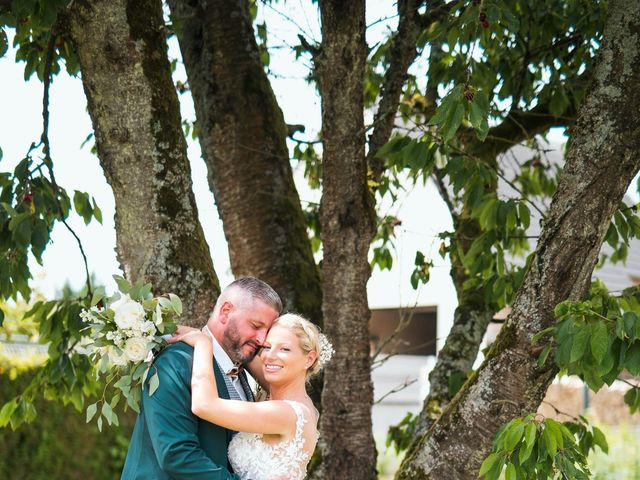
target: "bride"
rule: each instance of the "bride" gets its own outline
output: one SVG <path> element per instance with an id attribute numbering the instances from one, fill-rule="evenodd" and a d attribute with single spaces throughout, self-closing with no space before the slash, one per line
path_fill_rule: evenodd
<path id="1" fill-rule="evenodd" d="M 291 480 L 304 480 L 306 468 L 318 440 L 317 420 L 319 415 L 305 389 L 306 381 L 313 375 L 319 372 L 332 355 L 333 349 L 328 341 L 311 322 L 297 315 L 285 314 L 275 320 L 267 336 L 261 351 L 250 364 L 249 369 L 262 385 L 268 386 L 269 400 L 261 402 L 249 402 L 219 398 L 211 359 L 213 355 L 211 338 L 202 331 L 180 326 L 169 342 L 182 341 L 194 347 L 193 368 L 191 383 L 193 413 L 204 420 L 238 432 L 229 445 L 228 456 L 235 473 L 243 480 L 274 480 L 284 478 Z"/>

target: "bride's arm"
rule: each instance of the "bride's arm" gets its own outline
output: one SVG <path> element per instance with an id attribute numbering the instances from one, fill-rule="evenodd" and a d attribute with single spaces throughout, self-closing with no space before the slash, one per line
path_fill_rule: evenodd
<path id="1" fill-rule="evenodd" d="M 291 407 L 282 401 L 249 402 L 225 399 L 219 397 L 215 376 L 212 366 L 213 348 L 211 340 L 207 335 L 199 331 L 191 331 L 184 335 L 176 337 L 172 341 L 180 340 L 194 347 L 192 376 L 191 380 L 192 412 L 198 417 L 226 428 L 237 431 L 288 435 L 295 432 L 296 417 Z"/>

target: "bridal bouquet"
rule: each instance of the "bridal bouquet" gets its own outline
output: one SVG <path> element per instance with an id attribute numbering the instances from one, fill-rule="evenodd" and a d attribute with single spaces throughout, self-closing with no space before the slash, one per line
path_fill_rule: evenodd
<path id="1" fill-rule="evenodd" d="M 103 416 L 109 424 L 118 425 L 118 417 L 114 411 L 122 398 L 126 399 L 126 405 L 138 412 L 143 384 L 149 375 L 149 395 L 153 395 L 159 385 L 158 374 L 154 373 L 152 364 L 154 353 L 166 345 L 162 337 L 175 331 L 176 327 L 175 318 L 182 314 L 182 305 L 180 300 L 174 293 L 166 296 L 153 297 L 150 284 L 137 283 L 133 286 L 123 277 L 115 276 L 119 291 L 110 298 L 105 298 L 101 291 L 93 295 L 91 309 L 82 311 L 81 316 L 88 334 L 84 344 L 86 350 L 97 366 L 97 377 L 105 380 L 105 389 L 101 400 L 87 407 L 87 422 L 91 421 L 100 410 L 97 420 L 98 427 L 101 431 Z M 111 384 L 115 392 L 108 402 L 106 398 L 107 390 Z"/>

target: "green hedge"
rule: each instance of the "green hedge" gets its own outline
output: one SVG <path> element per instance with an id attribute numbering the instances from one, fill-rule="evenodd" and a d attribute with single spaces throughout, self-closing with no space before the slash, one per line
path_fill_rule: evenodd
<path id="1" fill-rule="evenodd" d="M 66 406 L 40 399 L 35 405 L 38 413 L 36 420 L 32 424 L 23 425 L 13 432 L 10 427 L 0 428 L 0 480 L 39 480 L 62 479 L 73 480 L 77 479 L 108 480 L 119 479 L 135 418 L 135 412 L 120 415 L 120 427 L 106 426 L 99 432 L 94 422 L 86 425 L 84 412 L 79 412 L 71 405 Z M 7 374 L 0 374 L 0 407 L 20 392 L 29 380 L 28 372 L 11 381 Z"/>

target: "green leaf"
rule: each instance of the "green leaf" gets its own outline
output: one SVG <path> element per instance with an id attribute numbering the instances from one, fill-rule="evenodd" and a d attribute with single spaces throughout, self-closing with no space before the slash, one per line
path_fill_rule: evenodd
<path id="1" fill-rule="evenodd" d="M 157 371 L 149 380 L 149 396 L 152 396 L 155 392 L 159 386 L 159 379 Z"/>
<path id="2" fill-rule="evenodd" d="M 469 114 L 470 112 L 469 121 L 475 130 L 479 140 L 484 141 L 485 140 L 489 130 L 488 120 L 489 112 L 489 101 L 486 94 L 482 91 L 477 91 L 474 96 L 473 100 L 469 106 Z"/>
<path id="3" fill-rule="evenodd" d="M 590 343 L 592 355 L 597 362 L 601 362 L 606 354 L 608 347 L 608 329 L 603 321 L 599 321 L 591 325 L 591 334 Z"/>
<path id="4" fill-rule="evenodd" d="M 621 340 L 624 340 L 626 335 L 625 334 L 625 328 L 624 317 L 618 317 L 616 320 L 615 332 L 617 337 Z"/>
<path id="5" fill-rule="evenodd" d="M 587 325 L 582 325 L 576 329 L 576 333 L 574 335 L 571 351 L 570 358 L 570 363 L 576 362 L 578 360 L 582 358 L 586 350 L 589 340 L 590 330 Z"/>
<path id="6" fill-rule="evenodd" d="M 521 421 L 522 420 L 517 419 L 509 428 L 508 433 L 506 433 L 505 444 L 504 449 L 509 452 L 513 451 L 522 438 L 524 433 L 524 426 Z"/>
<path id="7" fill-rule="evenodd" d="M 447 142 L 453 138 L 458 129 L 462 122 L 464 114 L 464 107 L 462 102 L 458 102 L 455 107 L 451 110 L 449 114 L 441 126 L 441 130 L 444 142 Z"/>
<path id="8" fill-rule="evenodd" d="M 121 389 L 123 387 L 130 386 L 132 379 L 130 375 L 123 375 L 114 385 L 114 387 Z"/>
<path id="9" fill-rule="evenodd" d="M 111 407 L 108 402 L 104 401 L 101 412 L 102 414 L 107 420 L 110 426 L 112 423 L 112 418 L 113 412 Z"/>
<path id="10" fill-rule="evenodd" d="M 509 463 L 506 468 L 505 475 L 505 480 L 516 480 L 517 478 L 516 468 L 514 464 L 513 463 Z"/>
<path id="11" fill-rule="evenodd" d="M 543 438 L 546 446 L 546 450 L 549 456 L 553 459 L 557 452 L 557 443 L 555 434 L 552 431 L 546 424 L 543 430 Z M 547 422 L 545 420 L 545 425 Z"/>
<path id="12" fill-rule="evenodd" d="M 127 294 L 131 291 L 132 287 L 132 286 L 129 281 L 128 281 L 123 277 L 116 275 L 112 276 L 116 282 L 118 286 L 118 288 L 122 293 Z"/>
<path id="13" fill-rule="evenodd" d="M 625 330 L 626 333 L 629 339 L 636 339 L 637 331 L 636 326 L 638 322 L 638 317 L 635 312 L 627 311 L 623 315 Z"/>
<path id="14" fill-rule="evenodd" d="M 86 423 L 89 423 L 95 415 L 97 411 L 97 403 L 93 403 L 87 407 L 86 416 Z"/>
<path id="15" fill-rule="evenodd" d="M 593 429 L 593 435 L 594 443 L 601 448 L 601 449 L 604 453 L 608 453 L 609 449 L 607 441 L 604 434 L 601 430 L 594 426 Z"/>
<path id="16" fill-rule="evenodd" d="M 96 305 L 104 298 L 105 292 L 104 287 L 97 287 L 93 293 L 90 305 L 92 307 Z"/>
<path id="17" fill-rule="evenodd" d="M 20 246 L 26 250 L 31 242 L 31 216 L 27 213 L 22 213 L 17 216 L 12 218 L 9 224 L 9 229 L 12 233 L 12 239 Z"/>
<path id="18" fill-rule="evenodd" d="M 569 307 L 569 301 L 564 301 L 560 303 L 555 306 L 554 311 L 554 315 L 559 318 L 563 317 L 564 316 L 568 313 Z"/>
<path id="19" fill-rule="evenodd" d="M 640 388 L 634 387 L 628 390 L 624 396 L 624 402 L 629 406 L 631 415 L 636 412 L 640 406 Z M 1 422 L 0 425 L 1 427 Z"/>
<path id="20" fill-rule="evenodd" d="M 564 449 L 564 440 L 561 425 L 556 421 L 552 419 L 546 419 L 545 422 L 546 428 L 548 428 L 555 437 L 556 443 L 559 449 Z"/>
<path id="21" fill-rule="evenodd" d="M 5 316 L 4 312 L 0 307 L 0 327 L 2 327 L 4 320 Z"/>
<path id="22" fill-rule="evenodd" d="M 5 404 L 0 411 L 0 427 L 4 427 L 8 424 L 11 417 L 17 408 L 18 406 L 17 400 L 15 398 Z"/>
<path id="23" fill-rule="evenodd" d="M 549 111 L 554 115 L 559 115 L 563 114 L 569 105 L 570 101 L 563 87 L 556 88 L 551 97 L 549 104 Z"/>
<path id="24" fill-rule="evenodd" d="M 172 307 L 176 313 L 177 315 L 181 315 L 183 307 L 182 308 L 182 303 L 180 299 L 177 295 L 170 293 L 169 298 L 171 302 Z"/>
<path id="25" fill-rule="evenodd" d="M 496 453 L 491 453 L 483 462 L 480 469 L 479 473 L 479 477 L 487 474 L 494 466 L 500 458 L 500 457 L 501 456 Z"/>
<path id="26" fill-rule="evenodd" d="M 94 198 L 92 198 L 93 211 L 93 215 L 100 224 L 102 224 L 103 220 L 102 213 L 96 202 Z"/>
<path id="27" fill-rule="evenodd" d="M 87 193 L 81 192 L 76 190 L 74 194 L 73 200 L 75 209 L 78 214 L 83 217 L 85 224 L 91 223 L 90 222 L 93 214 L 93 210 Z"/>
<path id="28" fill-rule="evenodd" d="M 640 344 L 634 342 L 629 348 L 626 353 L 624 365 L 627 369 L 632 375 L 638 375 L 640 372 Z"/>
<path id="29" fill-rule="evenodd" d="M 524 229 L 528 228 L 530 224 L 530 213 L 528 208 L 524 202 L 520 202 L 518 205 L 518 214 L 520 222 L 520 223 Z"/>
<path id="30" fill-rule="evenodd" d="M 440 125 L 440 129 L 444 140 L 446 142 L 453 138 L 464 117 L 464 107 L 462 97 L 462 84 L 452 89 L 446 97 L 444 97 L 440 105 L 436 110 L 435 114 L 431 118 L 428 123 L 431 125 Z"/>

